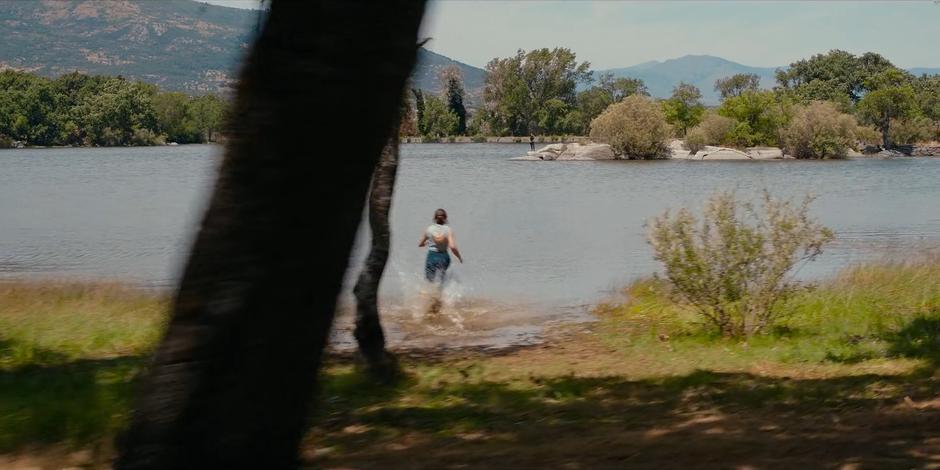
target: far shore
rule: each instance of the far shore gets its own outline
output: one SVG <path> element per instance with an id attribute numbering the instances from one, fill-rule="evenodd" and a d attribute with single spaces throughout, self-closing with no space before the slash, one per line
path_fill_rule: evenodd
<path id="1" fill-rule="evenodd" d="M 399 138 L 401 143 L 511 143 L 529 143 L 529 137 L 517 136 L 452 136 L 436 138 L 432 138 L 417 136 L 404 136 Z M 564 143 L 586 143 L 590 141 L 590 138 L 583 136 L 534 136 L 534 143 L 539 144 Z"/>

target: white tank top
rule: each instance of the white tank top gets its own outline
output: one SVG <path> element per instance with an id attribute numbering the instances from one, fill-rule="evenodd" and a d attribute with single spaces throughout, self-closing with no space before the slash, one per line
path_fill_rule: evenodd
<path id="1" fill-rule="evenodd" d="M 436 252 L 446 253 L 449 246 L 450 227 L 446 225 L 436 224 L 432 224 L 427 228 L 426 233 L 428 240 L 427 244 L 429 251 Z"/>

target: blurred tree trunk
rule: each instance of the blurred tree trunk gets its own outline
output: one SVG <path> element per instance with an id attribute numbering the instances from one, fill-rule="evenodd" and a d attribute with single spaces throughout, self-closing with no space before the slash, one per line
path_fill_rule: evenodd
<path id="1" fill-rule="evenodd" d="M 366 362 L 368 372 L 375 378 L 387 381 L 394 379 L 398 371 L 395 359 L 385 348 L 385 340 L 378 309 L 378 290 L 390 251 L 390 231 L 389 214 L 392 201 L 399 159 L 399 141 L 396 128 L 395 133 L 383 150 L 373 176 L 369 201 L 369 220 L 371 232 L 371 248 L 354 289 L 357 302 L 355 336 L 361 354 Z"/>
<path id="2" fill-rule="evenodd" d="M 333 313 L 374 167 L 396 124 L 403 88 L 415 62 L 417 33 L 424 6 L 423 0 L 392 0 L 373 2 L 275 0 L 264 27 L 244 63 L 220 173 L 177 292 L 168 329 L 143 380 L 128 430 L 119 438 L 116 469 L 209 468 L 291 468 L 297 466 L 297 450 L 306 425 L 317 372 L 333 319 Z M 324 142 L 356 143 L 333 155 L 322 148 Z M 331 167 L 324 157 L 343 160 Z"/>

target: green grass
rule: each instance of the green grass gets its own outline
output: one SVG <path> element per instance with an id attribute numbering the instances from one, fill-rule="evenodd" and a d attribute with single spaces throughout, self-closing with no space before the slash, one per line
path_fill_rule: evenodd
<path id="1" fill-rule="evenodd" d="M 925 366 L 936 365 L 940 360 L 940 260 L 928 259 L 917 262 L 861 265 L 844 270 L 834 278 L 814 285 L 790 299 L 780 307 L 780 319 L 768 333 L 741 340 L 719 338 L 691 307 L 675 300 L 664 281 L 649 279 L 637 281 L 627 289 L 628 301 L 620 305 L 603 305 L 598 308 L 605 340 L 621 351 L 667 347 L 670 359 L 685 357 L 696 362 L 697 366 L 714 367 L 742 366 L 760 361 L 788 364 L 853 364 L 865 362 L 912 360 Z"/>
<path id="2" fill-rule="evenodd" d="M 853 267 L 793 298 L 784 307 L 785 317 L 771 333 L 741 341 L 713 336 L 692 310 L 671 300 L 663 283 L 641 280 L 628 287 L 629 300 L 619 305 L 599 305 L 592 333 L 569 333 L 552 345 L 499 354 L 429 353 L 403 358 L 404 380 L 394 385 L 373 384 L 344 359 L 328 362 L 305 448 L 314 465 L 368 468 L 528 467 L 633 468 L 672 466 L 707 467 L 715 454 L 724 456 L 718 467 L 840 466 L 857 459 L 873 466 L 918 467 L 924 438 L 932 436 L 930 423 L 940 419 L 940 406 L 930 405 L 940 392 L 937 370 L 940 351 L 940 260 Z M 94 461 L 107 462 L 113 437 L 126 422 L 135 381 L 164 326 L 168 303 L 165 298 L 115 285 L 43 283 L 0 284 L 0 467 L 5 453 L 51 456 L 53 449 L 95 449 Z M 64 458 L 30 466 L 61 466 Z M 906 399 L 917 413 L 902 411 Z"/>
<path id="3" fill-rule="evenodd" d="M 128 408 L 134 377 L 162 331 L 167 309 L 166 299 L 117 285 L 102 284 L 17 282 L 0 284 L 0 453 L 31 445 L 58 443 L 80 446 L 114 433 L 123 424 Z"/>

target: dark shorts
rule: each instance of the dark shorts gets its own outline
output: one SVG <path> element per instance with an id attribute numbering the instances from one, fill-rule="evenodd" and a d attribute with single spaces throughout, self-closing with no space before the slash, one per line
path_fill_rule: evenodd
<path id="1" fill-rule="evenodd" d="M 435 282 L 435 281 L 443 283 L 445 274 L 450 264 L 450 256 L 446 253 L 429 251 L 426 260 L 425 271 L 426 279 L 430 282 Z"/>

